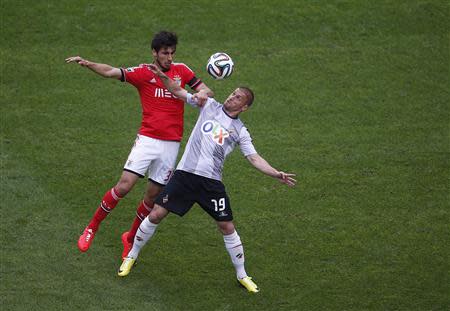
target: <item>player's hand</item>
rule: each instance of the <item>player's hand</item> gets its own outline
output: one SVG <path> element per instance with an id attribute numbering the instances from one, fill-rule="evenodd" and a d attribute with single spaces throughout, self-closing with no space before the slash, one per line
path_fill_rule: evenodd
<path id="1" fill-rule="evenodd" d="M 165 75 L 160 69 L 157 65 L 153 64 L 149 64 L 147 65 L 150 70 L 155 74 L 160 77 Z"/>
<path id="2" fill-rule="evenodd" d="M 87 67 L 90 63 L 90 62 L 86 60 L 79 56 L 72 56 L 74 57 L 69 57 L 65 59 L 66 64 L 67 63 L 71 63 L 75 62 L 82 66 Z"/>
<path id="3" fill-rule="evenodd" d="M 287 173 L 281 171 L 279 172 L 279 176 L 277 176 L 277 178 L 280 182 L 292 187 L 293 186 L 295 186 L 297 182 L 297 180 L 293 178 L 295 175 L 296 174 Z"/>
<path id="4" fill-rule="evenodd" d="M 193 94 L 192 98 L 196 101 L 198 107 L 203 107 L 205 104 L 208 98 L 207 91 L 205 90 L 200 90 L 200 91 L 194 94 Z"/>

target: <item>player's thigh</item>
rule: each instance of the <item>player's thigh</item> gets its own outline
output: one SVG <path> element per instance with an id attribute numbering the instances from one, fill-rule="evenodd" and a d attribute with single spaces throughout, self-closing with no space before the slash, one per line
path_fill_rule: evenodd
<path id="1" fill-rule="evenodd" d="M 171 141 L 159 141 L 159 153 L 158 157 L 153 160 L 148 169 L 148 178 L 152 181 L 161 185 L 166 185 L 171 177 L 174 171 L 175 166 L 180 144 L 179 142 Z"/>
<path id="2" fill-rule="evenodd" d="M 194 195 L 196 191 L 195 180 L 194 181 L 189 178 L 189 174 L 182 171 L 177 170 L 172 177 L 168 183 L 157 197 L 154 202 L 155 204 L 160 206 L 180 216 L 182 216 L 188 212 L 195 202 L 194 199 Z"/>
<path id="3" fill-rule="evenodd" d="M 138 135 L 131 150 L 124 166 L 124 170 L 134 173 L 141 177 L 144 177 L 152 163 L 154 161 L 159 158 L 160 152 L 160 146 L 159 144 L 160 140 L 155 139 L 142 135 Z"/>
<path id="4" fill-rule="evenodd" d="M 213 181 L 205 178 L 202 193 L 197 193 L 197 201 L 202 208 L 212 217 L 217 221 L 229 221 L 233 220 L 230 200 L 228 196 L 222 183 L 218 181 Z"/>
<path id="5" fill-rule="evenodd" d="M 155 224 L 156 224 L 160 223 L 168 214 L 169 212 L 170 211 L 157 204 L 155 204 L 154 207 L 148 216 L 150 221 Z"/>

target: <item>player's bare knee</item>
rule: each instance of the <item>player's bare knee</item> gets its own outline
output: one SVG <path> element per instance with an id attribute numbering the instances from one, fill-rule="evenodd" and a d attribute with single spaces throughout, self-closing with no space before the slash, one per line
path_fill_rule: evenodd
<path id="1" fill-rule="evenodd" d="M 155 199 L 154 197 L 150 197 L 145 194 L 143 199 L 144 203 L 148 206 L 150 206 L 154 204 L 154 199 Z"/>
<path id="2" fill-rule="evenodd" d="M 153 190 L 152 192 L 146 191 L 146 192 L 144 196 L 144 202 L 149 206 L 153 205 L 154 201 L 158 195 L 159 195 L 160 191 L 154 192 Z"/>
<path id="3" fill-rule="evenodd" d="M 162 191 L 163 187 L 154 183 L 150 181 L 149 182 L 149 183 L 146 191 L 144 197 L 145 202 L 148 203 L 146 202 L 153 204 L 153 202 L 159 194 Z"/>
<path id="4" fill-rule="evenodd" d="M 162 207 L 156 204 L 155 203 L 154 207 L 148 216 L 149 220 L 153 223 L 158 225 L 167 214 L 167 211 Z"/>
<path id="5" fill-rule="evenodd" d="M 113 188 L 115 188 L 121 197 L 123 197 L 127 194 L 129 193 L 132 188 L 134 184 L 127 181 L 122 181 L 122 180 L 117 183 L 117 185 Z"/>
<path id="6" fill-rule="evenodd" d="M 147 217 L 148 217 L 149 221 L 154 224 L 158 224 L 160 223 L 160 219 L 156 216 L 154 214 L 153 216 L 151 212 Z"/>
<path id="7" fill-rule="evenodd" d="M 123 197 L 130 192 L 137 180 L 137 178 L 131 178 L 128 176 L 122 176 L 115 187 L 115 188 L 119 193 L 121 197 Z"/>
<path id="8" fill-rule="evenodd" d="M 219 229 L 223 235 L 227 235 L 232 234 L 235 230 L 235 229 L 234 225 L 232 221 L 223 221 L 221 222 L 217 222 L 218 227 Z"/>

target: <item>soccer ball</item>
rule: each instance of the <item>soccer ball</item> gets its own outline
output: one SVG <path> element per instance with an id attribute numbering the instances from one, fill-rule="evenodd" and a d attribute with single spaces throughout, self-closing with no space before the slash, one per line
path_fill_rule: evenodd
<path id="1" fill-rule="evenodd" d="M 220 80 L 228 77 L 233 73 L 234 64 L 230 56 L 223 52 L 219 52 L 212 55 L 209 59 L 207 63 L 206 69 L 209 74 L 215 79 Z"/>

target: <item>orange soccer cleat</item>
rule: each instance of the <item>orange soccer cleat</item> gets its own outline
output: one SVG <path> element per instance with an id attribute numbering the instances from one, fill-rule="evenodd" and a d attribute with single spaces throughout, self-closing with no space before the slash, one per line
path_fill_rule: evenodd
<path id="1" fill-rule="evenodd" d="M 89 248 L 95 235 L 95 232 L 91 229 L 87 227 L 86 227 L 83 232 L 83 233 L 79 238 L 78 243 L 78 247 L 81 252 L 86 252 Z"/>

